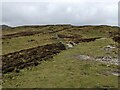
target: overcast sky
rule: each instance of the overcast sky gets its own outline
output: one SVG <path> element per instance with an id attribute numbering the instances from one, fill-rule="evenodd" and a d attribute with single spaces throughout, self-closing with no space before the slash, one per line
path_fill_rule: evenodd
<path id="1" fill-rule="evenodd" d="M 0 24 L 5 24 L 13 26 L 24 25 L 32 25 L 51 24 L 64 24 L 81 25 L 96 25 L 100 24 L 109 25 L 118 25 L 118 1 L 120 0 L 41 0 L 43 1 L 39 0 L 4 0 L 2 3 L 2 22 L 0 22 Z"/>

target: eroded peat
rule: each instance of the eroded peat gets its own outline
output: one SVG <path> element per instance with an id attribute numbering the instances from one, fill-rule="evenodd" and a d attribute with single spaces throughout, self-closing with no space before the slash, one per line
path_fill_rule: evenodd
<path id="1" fill-rule="evenodd" d="M 3 60 L 2 64 L 3 62 L 2 72 L 5 73 L 10 72 L 16 69 L 16 70 L 21 69 L 25 67 L 32 66 L 30 65 L 35 65 L 35 66 L 39 64 L 41 62 L 39 61 L 45 60 L 49 58 L 50 58 L 54 57 L 52 56 L 58 53 L 62 50 L 65 50 L 65 46 L 63 44 L 59 43 L 54 43 L 56 44 L 50 44 L 42 46 L 40 46 L 33 48 L 19 51 L 19 52 L 10 53 L 2 56 L 2 62 Z"/>

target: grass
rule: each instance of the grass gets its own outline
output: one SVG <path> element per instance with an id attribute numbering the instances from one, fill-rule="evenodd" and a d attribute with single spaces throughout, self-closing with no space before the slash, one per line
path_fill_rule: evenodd
<path id="1" fill-rule="evenodd" d="M 118 67 L 113 65 L 108 66 L 105 64 L 99 62 L 91 61 L 85 61 L 78 59 L 72 57 L 72 56 L 77 55 L 84 54 L 94 56 L 99 56 L 107 54 L 101 49 L 106 45 L 115 43 L 111 40 L 113 39 L 109 39 L 103 40 L 105 39 L 100 39 L 94 42 L 84 43 L 82 43 L 78 45 L 73 48 L 63 51 L 57 55 L 53 57 L 53 58 L 46 61 L 42 61 L 41 64 L 35 67 L 31 67 L 23 69 L 22 69 L 20 73 L 14 73 L 16 72 L 5 74 L 3 77 L 3 88 L 7 87 L 8 88 L 16 88 L 14 87 L 21 88 L 96 88 L 109 87 L 118 88 L 118 77 L 111 74 L 113 73 L 110 73 L 114 70 L 117 70 Z"/>
<path id="2" fill-rule="evenodd" d="M 98 62 L 81 60 L 77 58 L 75 58 L 75 55 L 88 55 L 94 57 L 105 56 L 108 52 L 104 51 L 104 47 L 110 44 L 117 44 L 110 38 L 109 37 L 109 32 L 115 32 L 119 29 L 108 26 L 97 26 L 91 27 L 93 26 L 81 27 L 76 27 L 68 25 L 69 26 L 61 26 L 57 26 L 34 27 L 19 27 L 12 29 L 7 30 L 3 30 L 3 35 L 11 34 L 16 33 L 22 32 L 39 31 L 45 32 L 61 30 L 63 31 L 56 32 L 57 34 L 72 35 L 79 35 L 83 37 L 81 38 L 102 37 L 107 39 L 99 39 L 94 42 L 90 42 L 86 43 L 87 42 L 81 43 L 79 44 L 70 49 L 63 51 L 57 55 L 52 58 L 47 60 L 48 61 L 42 61 L 40 65 L 34 67 L 30 67 L 22 69 L 19 73 L 14 72 L 8 73 L 3 75 L 3 88 L 96 88 L 109 87 L 118 88 L 118 77 L 113 75 L 112 76 L 112 71 L 116 71 L 119 67 L 117 66 L 112 65 L 108 66 L 105 64 Z M 54 40 L 50 38 L 54 37 L 55 33 L 51 34 L 38 34 L 29 36 L 25 36 L 17 37 L 10 39 L 5 39 L 1 42 L 3 42 L 2 47 L 3 52 L 2 53 L 3 55 L 9 53 L 30 48 L 37 47 L 35 46 L 40 46 L 51 43 L 58 42 L 57 40 Z M 117 49 L 113 49 L 109 54 L 114 57 L 118 54 L 113 52 L 118 52 L 118 50 Z M 62 40 L 65 41 L 65 40 L 66 39 Z"/>
<path id="3" fill-rule="evenodd" d="M 100 37 L 109 37 L 109 32 L 115 32 L 119 29 L 118 28 L 114 28 L 109 26 L 108 27 L 104 26 L 105 27 L 99 26 L 94 27 L 96 26 L 81 27 L 77 27 L 68 25 L 64 26 L 66 25 L 61 26 L 57 25 L 59 26 L 55 25 L 57 26 L 45 26 L 39 27 L 41 26 L 32 27 L 34 26 L 30 26 L 24 27 L 26 26 L 17 27 L 13 29 L 3 30 L 2 33 L 4 35 L 16 33 L 23 32 L 28 32 L 37 31 L 46 32 L 62 30 L 63 31 L 56 32 L 57 34 L 70 35 L 78 35 L 82 36 L 82 38 Z M 57 41 L 53 40 L 52 40 L 49 38 L 54 37 L 55 32 L 54 34 L 39 34 L 39 37 L 38 34 L 29 36 L 16 37 L 11 39 L 3 39 L 2 49 L 2 53 L 3 55 L 9 53 L 10 53 L 21 50 L 34 47 L 41 45 L 43 45 L 55 42 Z M 32 40 L 34 39 L 36 41 L 29 42 L 27 41 Z M 68 41 L 67 38 L 66 41 Z M 89 45 L 88 46 L 89 48 Z"/>
<path id="4" fill-rule="evenodd" d="M 103 65 L 98 63 L 92 62 L 81 61 L 75 60 L 65 59 L 61 59 L 61 61 L 57 61 L 59 60 L 58 58 L 60 57 L 57 57 L 53 59 L 56 61 L 50 61 L 42 62 L 42 64 L 36 67 L 31 69 L 32 70 L 27 70 L 21 71 L 21 73 L 15 75 L 14 73 L 13 76 L 14 74 L 13 78 L 11 78 L 10 77 L 10 75 L 6 75 L 7 79 L 3 85 L 3 87 L 7 87 L 10 88 L 14 87 L 25 88 L 63 88 L 61 87 L 68 88 L 85 88 L 89 87 L 93 88 L 98 87 L 105 87 L 103 86 L 116 87 L 117 89 L 118 85 L 118 78 L 112 75 L 113 74 L 104 75 L 104 73 L 112 69 L 105 66 L 101 66 Z M 4 78 L 3 79 L 4 81 Z M 12 77 L 12 75 L 11 76 Z"/>
<path id="5" fill-rule="evenodd" d="M 63 31 L 57 33 L 61 34 L 70 35 L 68 34 L 73 35 L 75 34 L 80 35 L 84 38 L 88 38 L 97 37 L 109 37 L 109 32 L 116 32 L 117 31 L 118 33 L 118 28 L 106 27 L 98 27 L 92 26 L 94 27 L 91 26 L 87 27 L 77 27 L 69 28 Z"/>
<path id="6" fill-rule="evenodd" d="M 3 43 L 2 52 L 3 55 L 9 53 L 16 52 L 14 51 L 19 51 L 25 49 L 31 48 L 43 45 L 53 43 L 57 41 L 50 39 L 50 38 L 54 37 L 52 35 L 48 34 L 37 34 L 35 35 L 29 36 L 15 37 L 17 38 L 7 39 L 3 39 Z M 32 40 L 34 41 L 31 41 Z"/>
<path id="7" fill-rule="evenodd" d="M 75 52 L 79 54 L 79 53 L 82 54 L 83 54 L 96 57 L 107 55 L 105 54 L 107 53 L 104 49 L 107 45 L 114 44 L 118 45 L 116 44 L 118 43 L 115 43 L 112 39 L 108 38 L 106 39 L 99 39 L 94 42 L 90 42 L 86 43 L 88 42 L 80 43 L 81 44 L 75 47 L 76 49 L 71 50 L 69 53 L 73 54 L 73 52 Z M 113 56 L 115 54 L 113 52 L 109 52 L 111 53 L 109 54 Z M 113 51 L 116 50 L 114 51 L 119 51 L 117 49 L 113 49 Z"/>
<path id="8" fill-rule="evenodd" d="M 17 33 L 24 32 L 37 31 L 43 30 L 43 28 L 38 28 L 26 27 L 15 27 L 17 28 L 12 29 L 14 28 L 5 30 L 2 31 L 3 36 L 4 35 L 13 34 Z"/>

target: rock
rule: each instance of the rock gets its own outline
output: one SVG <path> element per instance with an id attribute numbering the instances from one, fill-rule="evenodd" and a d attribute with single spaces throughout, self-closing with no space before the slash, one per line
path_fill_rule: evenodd
<path id="1" fill-rule="evenodd" d="M 110 56 L 105 56 L 101 59 L 104 61 L 108 61 L 112 60 L 112 57 Z"/>
<path id="2" fill-rule="evenodd" d="M 107 51 L 111 51 L 111 50 L 116 48 L 117 47 L 110 45 L 106 45 L 108 46 L 104 47 L 104 50 Z"/>
<path id="3" fill-rule="evenodd" d="M 70 48 L 72 48 L 74 46 L 71 44 L 65 44 Z"/>
<path id="4" fill-rule="evenodd" d="M 113 48 L 117 48 L 114 46 L 108 45 L 105 47 L 113 49 Z"/>
<path id="5" fill-rule="evenodd" d="M 81 60 L 91 60 L 92 58 L 92 57 L 85 55 L 79 55 L 75 57 Z"/>
<path id="6" fill-rule="evenodd" d="M 116 76 L 120 76 L 120 72 L 119 71 L 115 71 L 111 73 Z"/>
<path id="7" fill-rule="evenodd" d="M 107 65 L 107 67 L 110 67 L 110 65 Z"/>
<path id="8" fill-rule="evenodd" d="M 102 57 L 98 57 L 94 60 L 99 61 L 107 64 L 111 64 L 118 65 L 118 59 L 117 58 L 113 58 L 110 56 L 104 56 Z"/>

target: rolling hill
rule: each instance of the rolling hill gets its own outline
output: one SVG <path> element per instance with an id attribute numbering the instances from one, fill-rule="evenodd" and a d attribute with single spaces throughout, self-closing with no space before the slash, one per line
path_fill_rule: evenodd
<path id="1" fill-rule="evenodd" d="M 1 56 L 3 57 L 2 60 L 3 69 L 2 67 L 3 77 L 3 87 L 5 88 L 10 87 L 10 88 L 14 87 L 25 88 L 65 88 L 63 87 L 70 88 L 106 88 L 118 88 L 119 83 L 118 82 L 119 75 L 118 66 L 119 68 L 118 61 L 118 54 L 119 42 L 120 38 L 119 27 L 115 26 L 100 25 L 100 26 L 84 26 L 62 25 L 47 25 L 25 26 L 21 26 L 9 28 L 5 25 L 5 28 L 2 28 L 2 52 Z"/>

